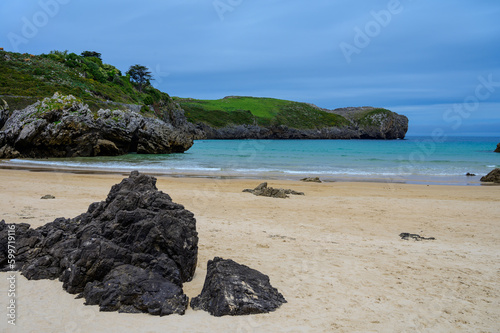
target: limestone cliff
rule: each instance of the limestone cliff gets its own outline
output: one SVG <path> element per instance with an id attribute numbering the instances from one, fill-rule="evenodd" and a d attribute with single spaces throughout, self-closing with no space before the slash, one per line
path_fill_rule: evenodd
<path id="1" fill-rule="evenodd" d="M 407 117 L 385 109 L 378 109 L 371 107 L 361 107 L 359 108 L 345 108 L 332 110 L 320 109 L 326 112 L 342 116 L 346 121 L 337 126 L 326 126 L 318 128 L 296 128 L 280 124 L 274 124 L 266 126 L 253 124 L 232 124 L 222 127 L 215 127 L 203 122 L 196 123 L 195 130 L 192 131 L 197 139 L 381 139 L 385 140 L 392 139 L 403 139 L 408 129 L 408 119 Z"/>
<path id="2" fill-rule="evenodd" d="M 176 119 L 174 114 L 171 115 L 173 123 L 153 117 L 147 117 L 139 113 L 128 110 L 116 110 L 102 109 L 95 112 L 91 110 L 79 100 L 71 95 L 64 96 L 57 93 L 51 98 L 46 98 L 21 110 L 16 110 L 9 113 L 4 106 L 0 114 L 0 122 L 4 123 L 0 131 L 0 158 L 7 158 L 28 157 L 32 158 L 119 155 L 131 152 L 146 154 L 162 154 L 180 152 L 184 152 L 192 146 L 194 140 L 184 130 L 175 124 Z M 170 115 L 167 111 L 165 117 Z"/>

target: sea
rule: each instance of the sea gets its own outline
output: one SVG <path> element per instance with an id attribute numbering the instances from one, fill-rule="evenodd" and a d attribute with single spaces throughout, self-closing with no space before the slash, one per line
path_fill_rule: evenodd
<path id="1" fill-rule="evenodd" d="M 500 137 L 453 137 L 409 136 L 405 139 L 393 140 L 196 140 L 191 148 L 184 153 L 161 155 L 128 154 L 116 157 L 56 158 L 36 160 L 32 159 L 14 159 L 0 162 L 0 167 L 19 167 L 36 170 L 45 169 L 78 172 L 111 172 L 126 173 L 134 170 L 157 175 L 224 178 L 279 179 L 297 180 L 306 177 L 318 177 L 325 182 L 342 181 L 364 181 L 400 183 L 457 185 L 481 185 L 480 178 L 495 168 L 500 168 L 500 153 L 493 152 L 500 141 Z"/>

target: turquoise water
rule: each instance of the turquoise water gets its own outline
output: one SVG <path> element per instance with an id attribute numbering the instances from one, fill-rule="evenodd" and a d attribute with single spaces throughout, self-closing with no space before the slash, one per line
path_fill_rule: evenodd
<path id="1" fill-rule="evenodd" d="M 197 140 L 192 148 L 183 154 L 159 155 L 143 155 L 133 154 L 117 157 L 109 157 L 33 160 L 12 160 L 6 163 L 63 169 L 92 169 L 121 171 L 125 172 L 136 169 L 146 172 L 160 174 L 217 177 L 235 177 L 277 179 L 297 179 L 307 176 L 317 176 L 327 181 L 367 180 L 418 183 L 461 184 L 479 184 L 479 178 L 500 165 L 500 154 L 492 152 L 500 141 L 500 136 L 495 138 L 481 137 L 448 137 L 442 141 L 431 137 L 409 137 L 404 140 L 392 140 L 386 141 L 374 140 Z M 477 177 L 465 177 L 466 172 L 477 174 Z"/>

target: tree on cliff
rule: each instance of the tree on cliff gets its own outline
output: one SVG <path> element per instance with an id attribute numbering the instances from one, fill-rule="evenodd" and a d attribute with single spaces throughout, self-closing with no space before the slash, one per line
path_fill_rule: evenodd
<path id="1" fill-rule="evenodd" d="M 93 51 L 85 51 L 81 53 L 81 56 L 84 57 L 95 57 L 101 60 L 102 60 L 101 55 L 101 53 Z"/>
<path id="2" fill-rule="evenodd" d="M 144 66 L 136 64 L 130 67 L 126 74 L 128 74 L 133 82 L 137 83 L 139 92 L 142 92 L 143 87 L 147 86 L 150 84 L 150 80 L 152 80 L 152 75 L 148 68 Z"/>

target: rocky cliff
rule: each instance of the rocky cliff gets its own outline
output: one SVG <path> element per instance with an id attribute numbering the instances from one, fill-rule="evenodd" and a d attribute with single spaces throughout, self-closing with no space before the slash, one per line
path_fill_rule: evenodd
<path id="1" fill-rule="evenodd" d="M 224 126 L 215 126 L 203 121 L 193 123 L 187 121 L 183 109 L 171 99 L 167 99 L 158 104 L 148 113 L 141 113 L 139 108 L 134 109 L 127 105 L 120 105 L 124 110 L 101 109 L 94 111 L 77 98 L 56 93 L 53 97 L 44 99 L 21 110 L 10 110 L 7 102 L 0 98 L 0 158 L 12 158 L 27 157 L 32 158 L 94 156 L 113 156 L 134 152 L 144 154 L 162 154 L 184 152 L 192 146 L 194 139 L 393 139 L 404 138 L 408 129 L 408 118 L 388 110 L 368 107 L 328 110 L 309 105 L 309 109 L 298 107 L 280 112 L 274 121 L 268 124 L 235 124 L 230 122 Z M 335 123 L 322 122 L 326 118 L 314 119 L 314 126 L 300 126 L 312 118 L 318 118 L 318 112 L 335 117 Z"/>
<path id="2" fill-rule="evenodd" d="M 186 133 L 189 127 L 182 114 L 182 110 L 163 108 L 161 120 L 156 117 L 148 117 L 128 109 L 124 110 L 117 110 L 101 109 L 97 111 L 91 111 L 89 107 L 73 96 L 64 96 L 57 93 L 52 97 L 44 99 L 21 110 L 9 111 L 6 103 L 0 103 L 0 158 L 16 158 L 21 157 L 40 158 L 47 157 L 112 156 L 134 152 L 142 154 L 161 154 L 183 152 L 190 148 L 193 144 L 192 135 Z"/>
<path id="3" fill-rule="evenodd" d="M 0 138 L 0 158 L 24 156 L 28 157 L 116 155 L 129 152 L 148 153 L 163 153 L 184 151 L 190 147 L 193 139 L 391 139 L 404 138 L 408 127 L 408 118 L 387 110 L 368 107 L 328 110 L 306 103 L 264 97 L 230 96 L 216 100 L 201 100 L 190 98 L 173 97 L 149 85 L 139 89 L 136 83 L 114 66 L 103 63 L 99 56 L 78 55 L 74 53 L 54 51 L 49 54 L 31 55 L 28 59 L 25 55 L 0 50 Z M 78 96 L 77 104 L 49 100 L 33 106 L 39 99 L 52 96 L 56 92 L 62 92 L 66 95 Z"/>
<path id="4" fill-rule="evenodd" d="M 351 107 L 349 108 L 342 108 L 326 111 L 345 117 L 350 123 L 350 127 L 356 131 L 361 139 L 403 139 L 408 131 L 408 125 L 409 121 L 407 117 L 385 109 L 370 107 Z"/>
<path id="5" fill-rule="evenodd" d="M 191 130 L 196 139 L 385 139 L 403 139 L 408 129 L 408 119 L 407 117 L 385 109 L 378 109 L 371 107 L 362 107 L 358 108 L 345 108 L 332 110 L 320 109 L 326 112 L 341 116 L 347 120 L 338 126 L 327 126 L 310 129 L 308 128 L 295 128 L 284 125 L 276 124 L 266 126 L 251 124 L 232 124 L 222 127 L 215 127 L 203 122 L 196 123 L 195 128 Z"/>

